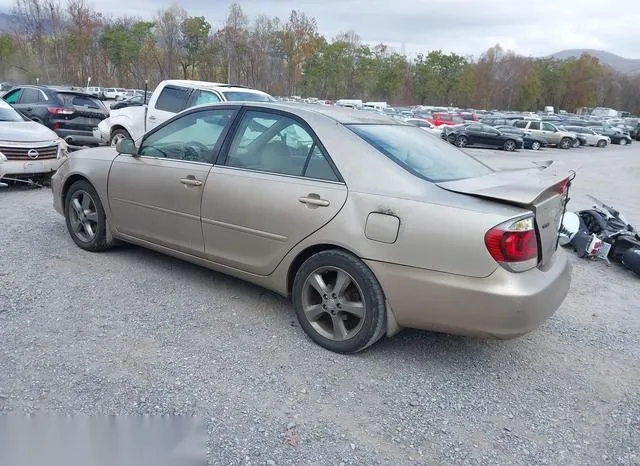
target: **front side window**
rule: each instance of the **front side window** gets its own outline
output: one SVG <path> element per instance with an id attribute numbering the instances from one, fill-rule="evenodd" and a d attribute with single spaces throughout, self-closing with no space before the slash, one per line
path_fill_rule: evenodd
<path id="1" fill-rule="evenodd" d="M 165 111 L 173 113 L 178 113 L 186 108 L 189 95 L 189 90 L 184 88 L 171 86 L 166 86 L 161 92 L 156 102 L 155 106 L 157 110 Z"/>
<path id="2" fill-rule="evenodd" d="M 376 149 L 413 174 L 428 181 L 441 182 L 475 177 L 493 173 L 492 169 L 466 154 L 447 142 L 431 137 L 425 132 L 417 128 L 401 125 L 345 125 Z"/>
<path id="3" fill-rule="evenodd" d="M 21 90 L 22 89 L 17 89 L 8 93 L 4 98 L 5 101 L 9 104 L 15 104 L 17 103 L 20 96 Z"/>
<path id="4" fill-rule="evenodd" d="M 273 114 L 257 111 L 247 111 L 243 117 L 229 150 L 227 165 L 231 167 L 244 168 L 286 175 L 301 176 L 330 181 L 338 180 L 325 155 L 310 133 L 296 120 L 279 114 Z"/>
<path id="5" fill-rule="evenodd" d="M 227 109 L 216 109 L 190 113 L 180 117 L 157 130 L 144 139 L 139 150 L 139 155 L 160 158 L 166 158 L 187 161 L 206 163 L 213 163 L 214 150 L 224 130 L 231 120 L 235 110 Z"/>
<path id="6" fill-rule="evenodd" d="M 548 131 L 554 132 L 557 131 L 555 127 L 554 126 L 546 122 L 542 124 L 543 130 Z"/>

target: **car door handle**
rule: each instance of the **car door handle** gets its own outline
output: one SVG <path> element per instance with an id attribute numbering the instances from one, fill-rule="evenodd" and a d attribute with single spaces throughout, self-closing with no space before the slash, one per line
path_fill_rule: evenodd
<path id="1" fill-rule="evenodd" d="M 180 182 L 185 185 L 190 186 L 201 186 L 203 182 L 192 177 L 186 177 L 188 178 L 184 178 L 180 179 Z"/>
<path id="2" fill-rule="evenodd" d="M 152 115 L 148 117 L 149 120 L 154 121 L 156 120 L 156 117 Z"/>
<path id="3" fill-rule="evenodd" d="M 307 196 L 299 197 L 298 201 L 309 206 L 322 207 L 326 207 L 330 205 L 329 200 L 321 199 L 319 195 L 315 194 L 308 194 Z"/>

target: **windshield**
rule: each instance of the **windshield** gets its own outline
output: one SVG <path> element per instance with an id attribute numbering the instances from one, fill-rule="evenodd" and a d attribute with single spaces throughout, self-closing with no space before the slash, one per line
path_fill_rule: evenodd
<path id="1" fill-rule="evenodd" d="M 275 101 L 275 99 L 269 95 L 255 92 L 231 91 L 227 91 L 223 93 L 227 101 L 249 101 L 266 102 Z"/>
<path id="2" fill-rule="evenodd" d="M 0 122 L 18 122 L 27 121 L 19 113 L 3 101 L 0 104 Z"/>
<path id="3" fill-rule="evenodd" d="M 345 125 L 351 130 L 385 155 L 416 176 L 432 182 L 441 182 L 480 176 L 493 172 L 493 170 L 450 144 L 414 126 L 404 125 Z"/>

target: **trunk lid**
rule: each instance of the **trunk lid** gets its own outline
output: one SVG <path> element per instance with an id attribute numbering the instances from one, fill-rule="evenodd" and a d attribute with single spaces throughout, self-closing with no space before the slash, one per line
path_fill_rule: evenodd
<path id="1" fill-rule="evenodd" d="M 496 172 L 480 177 L 437 183 L 439 187 L 450 191 L 501 202 L 521 207 L 533 212 L 539 244 L 539 265 L 543 266 L 547 264 L 553 256 L 557 248 L 558 242 L 558 232 L 564 211 L 568 193 L 568 184 L 572 178 L 569 172 L 550 168 L 551 162 L 547 165 L 529 169 Z"/>

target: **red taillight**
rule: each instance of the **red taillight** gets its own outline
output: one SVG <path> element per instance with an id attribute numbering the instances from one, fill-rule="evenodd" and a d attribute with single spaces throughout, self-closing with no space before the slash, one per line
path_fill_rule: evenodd
<path id="1" fill-rule="evenodd" d="M 61 107 L 50 107 L 49 106 L 48 111 L 52 116 L 61 115 L 69 115 L 73 114 L 75 110 L 73 109 Z"/>
<path id="2" fill-rule="evenodd" d="M 496 261 L 506 268 L 512 271 L 519 272 L 527 270 L 536 266 L 538 261 L 538 250 L 537 237 L 534 225 L 534 217 L 530 216 L 513 222 L 499 225 L 489 230 L 485 235 L 485 244 L 489 253 Z"/>

